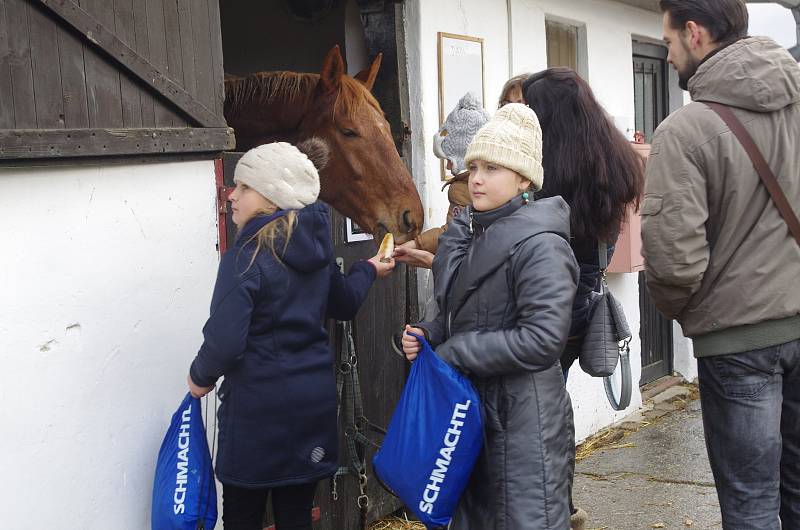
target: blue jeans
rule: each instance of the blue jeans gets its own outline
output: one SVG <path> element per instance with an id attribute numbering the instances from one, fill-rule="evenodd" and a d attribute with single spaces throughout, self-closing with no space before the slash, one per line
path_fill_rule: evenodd
<path id="1" fill-rule="evenodd" d="M 753 351 L 698 359 L 700 389 L 706 444 L 721 508 L 723 528 L 727 530 L 779 530 L 779 517 L 784 530 L 800 529 L 800 339 L 780 345 Z"/>

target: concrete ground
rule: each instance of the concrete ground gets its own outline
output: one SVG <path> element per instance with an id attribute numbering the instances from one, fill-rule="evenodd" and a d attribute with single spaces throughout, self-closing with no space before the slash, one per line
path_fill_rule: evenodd
<path id="1" fill-rule="evenodd" d="M 712 529 L 721 529 L 721 518 L 716 494 L 705 448 L 699 399 L 692 399 L 690 390 L 685 387 L 674 387 L 653 398 L 648 410 L 631 416 L 606 439 L 613 440 L 610 445 L 592 452 L 577 463 L 573 498 L 576 505 L 588 512 L 587 530 Z M 619 430 L 624 430 L 625 436 L 621 438 Z"/>

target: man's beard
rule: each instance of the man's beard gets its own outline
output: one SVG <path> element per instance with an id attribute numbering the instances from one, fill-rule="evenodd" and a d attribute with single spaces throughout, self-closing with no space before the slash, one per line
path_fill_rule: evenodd
<path id="1" fill-rule="evenodd" d="M 687 46 L 684 42 L 683 45 L 687 62 L 681 69 L 677 69 L 679 80 L 679 87 L 683 90 L 688 90 L 688 82 L 694 75 L 699 67 L 701 61 L 699 61 L 692 56 Z"/>

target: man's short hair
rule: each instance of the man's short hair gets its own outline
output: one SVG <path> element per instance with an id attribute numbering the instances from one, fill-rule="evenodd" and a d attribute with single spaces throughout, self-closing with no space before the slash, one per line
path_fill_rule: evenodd
<path id="1" fill-rule="evenodd" d="M 660 8 L 662 12 L 668 13 L 671 27 L 677 30 L 684 30 L 688 21 L 693 21 L 708 30 L 715 43 L 729 43 L 747 36 L 749 16 L 744 0 L 660 0 Z"/>

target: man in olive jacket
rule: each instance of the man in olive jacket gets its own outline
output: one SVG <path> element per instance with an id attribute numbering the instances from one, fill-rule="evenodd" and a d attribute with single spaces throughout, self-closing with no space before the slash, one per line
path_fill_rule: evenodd
<path id="1" fill-rule="evenodd" d="M 748 18 L 743 0 L 661 0 L 669 62 L 677 69 L 682 88 L 688 88 L 694 101 L 666 118 L 655 134 L 646 174 L 645 198 L 641 207 L 643 247 L 648 288 L 657 307 L 668 317 L 677 319 L 693 342 L 698 365 L 706 442 L 719 497 L 724 529 L 779 529 L 800 528 L 800 250 L 741 144 L 717 114 L 700 101 L 717 102 L 731 107 L 760 148 L 795 212 L 800 211 L 800 68 L 788 52 L 766 37 L 746 37 Z"/>

